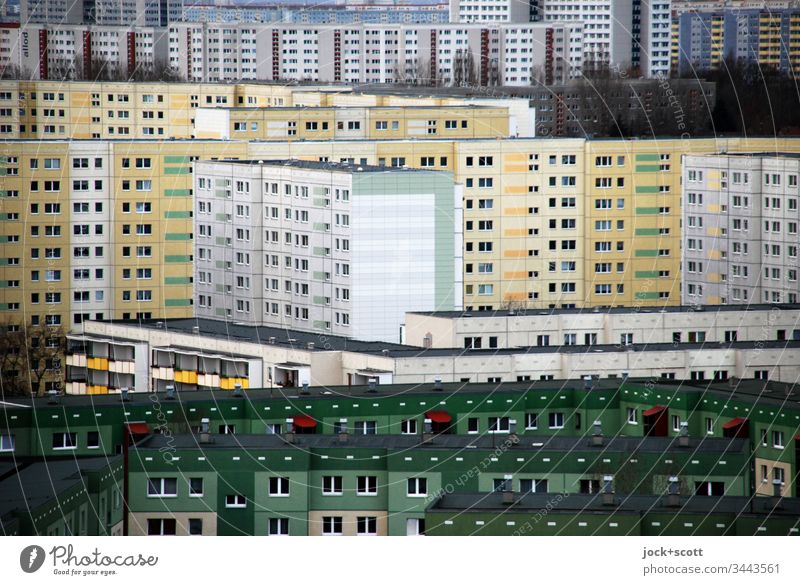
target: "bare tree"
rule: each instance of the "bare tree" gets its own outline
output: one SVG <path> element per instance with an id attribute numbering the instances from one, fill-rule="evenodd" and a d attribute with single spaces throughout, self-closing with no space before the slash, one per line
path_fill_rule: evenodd
<path id="1" fill-rule="evenodd" d="M 467 49 L 457 51 L 453 60 L 453 76 L 452 81 L 454 86 L 464 86 L 473 87 L 478 85 L 478 78 L 476 66 L 472 52 Z"/>
<path id="2" fill-rule="evenodd" d="M 15 322 L 6 322 L 0 328 L 0 372 L 2 395 L 9 396 L 42 395 L 44 391 L 44 382 L 49 381 L 63 383 L 62 365 L 65 353 L 65 330 L 60 326 L 36 325 L 25 326 Z"/>

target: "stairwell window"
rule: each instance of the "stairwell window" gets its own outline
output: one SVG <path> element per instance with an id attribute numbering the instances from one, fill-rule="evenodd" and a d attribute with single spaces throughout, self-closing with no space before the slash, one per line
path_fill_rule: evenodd
<path id="1" fill-rule="evenodd" d="M 177 478 L 148 478 L 148 484 L 147 493 L 148 497 L 177 497 Z"/>
<path id="2" fill-rule="evenodd" d="M 269 477 L 269 490 L 268 492 L 270 497 L 289 497 L 289 478 L 283 477 Z"/>
<path id="3" fill-rule="evenodd" d="M 427 478 L 418 478 L 408 478 L 407 483 L 407 495 L 410 497 L 423 497 L 427 496 Z"/>

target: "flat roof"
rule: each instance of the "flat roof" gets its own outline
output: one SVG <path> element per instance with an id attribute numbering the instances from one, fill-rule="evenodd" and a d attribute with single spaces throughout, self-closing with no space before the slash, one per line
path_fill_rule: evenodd
<path id="1" fill-rule="evenodd" d="M 16 467 L 16 472 L 9 470 L 4 474 L 5 478 L 0 483 L 0 518 L 16 511 L 25 512 L 35 510 L 49 501 L 58 498 L 60 494 L 76 485 L 85 483 L 84 474 L 102 469 L 119 461 L 121 456 L 81 458 L 68 457 L 63 459 L 51 458 L 26 465 L 20 462 Z"/>
<path id="2" fill-rule="evenodd" d="M 553 505 L 554 493 L 537 493 L 515 494 L 514 504 L 503 503 L 503 494 L 496 492 L 484 493 L 459 493 L 445 494 L 428 506 L 427 511 L 435 512 L 480 513 L 516 512 L 535 513 L 547 508 L 549 514 L 606 513 L 623 513 L 638 514 L 644 512 L 678 514 L 729 514 L 742 515 L 755 514 L 762 515 L 800 517 L 800 499 L 788 497 L 782 499 L 780 507 L 775 507 L 772 497 L 722 496 L 681 496 L 677 507 L 667 506 L 666 496 L 615 494 L 615 505 L 604 505 L 602 494 L 563 494 L 557 505 Z"/>
<path id="3" fill-rule="evenodd" d="M 222 338 L 263 345 L 276 345 L 299 350 L 320 351 L 347 351 L 361 353 L 379 354 L 398 359 L 455 356 L 494 356 L 528 354 L 595 354 L 625 352 L 656 352 L 728 348 L 741 349 L 800 348 L 800 341 L 793 340 L 781 341 L 766 341 L 762 340 L 727 342 L 676 343 L 637 343 L 620 348 L 619 344 L 539 346 L 492 349 L 426 348 L 379 341 L 361 341 L 329 335 L 271 327 L 239 324 L 221 320 L 201 318 L 186 319 L 142 320 L 113 320 L 107 322 L 112 324 L 170 331 L 177 333 Z M 71 339 L 80 338 L 80 334 L 71 334 Z M 130 340 L 122 336 L 126 342 Z M 88 336 L 98 336 L 93 333 Z"/>
<path id="4" fill-rule="evenodd" d="M 431 171 L 423 169 L 408 167 L 397 167 L 360 164 L 352 164 L 344 162 L 324 161 L 312 161 L 296 159 L 281 159 L 273 160 L 261 159 L 257 160 L 251 159 L 223 159 L 211 161 L 205 160 L 196 161 L 206 164 L 229 164 L 278 167 L 287 167 L 326 171 L 349 173 L 371 172 L 376 173 L 399 172 L 412 172 L 417 173 L 434 172 L 441 173 L 441 171 Z"/>
<path id="5" fill-rule="evenodd" d="M 408 313 L 419 315 L 424 315 L 438 318 L 459 319 L 468 318 L 472 319 L 483 318 L 530 316 L 595 314 L 623 314 L 630 313 L 631 315 L 665 313 L 689 313 L 740 312 L 750 312 L 780 310 L 791 311 L 800 311 L 800 303 L 796 304 L 758 304 L 736 305 L 731 304 L 719 305 L 690 305 L 641 307 L 637 308 L 626 306 L 582 308 L 523 309 L 483 311 L 412 311 Z"/>
<path id="6" fill-rule="evenodd" d="M 193 434 L 186 433 L 173 435 L 154 434 L 138 443 L 136 448 L 140 450 L 158 450 L 168 446 L 180 449 L 297 449 L 301 451 L 308 449 L 341 449 L 356 448 L 406 451 L 415 449 L 428 450 L 451 449 L 461 451 L 473 449 L 493 451 L 506 444 L 509 435 L 469 435 L 441 434 L 433 436 L 430 441 L 422 442 L 422 435 L 393 435 L 385 434 L 367 435 L 349 434 L 345 443 L 340 441 L 339 436 L 334 434 L 295 434 L 290 443 L 285 435 L 263 434 L 211 434 L 211 443 L 200 443 L 199 433 Z M 691 438 L 689 447 L 678 447 L 677 437 L 607 437 L 602 447 L 592 447 L 590 437 L 542 437 L 518 435 L 519 442 L 507 447 L 503 447 L 503 451 L 516 452 L 570 452 L 588 450 L 609 453 L 664 453 L 684 449 L 687 454 L 696 453 L 740 454 L 749 452 L 749 441 L 745 439 L 713 438 Z"/>
<path id="7" fill-rule="evenodd" d="M 203 401 L 218 403 L 226 401 L 241 402 L 255 402 L 272 399 L 309 400 L 333 400 L 348 398 L 376 401 L 384 397 L 433 396 L 440 400 L 459 394 L 475 394 L 482 395 L 501 392 L 517 393 L 555 391 L 581 391 L 587 389 L 587 382 L 581 379 L 565 380 L 544 380 L 496 383 L 469 383 L 463 382 L 441 383 L 441 390 L 435 389 L 434 383 L 426 382 L 411 384 L 378 384 L 373 392 L 368 385 L 346 386 L 310 386 L 307 392 L 298 387 L 253 388 L 245 390 L 242 397 L 237 397 L 229 390 L 175 391 L 175 405 L 187 405 Z M 652 378 L 597 378 L 591 382 L 591 393 L 613 396 L 624 384 L 648 384 L 653 391 L 692 393 L 707 396 L 715 396 L 722 400 L 741 400 L 780 407 L 800 408 L 800 382 L 792 383 L 733 378 L 725 382 L 705 382 L 674 380 L 659 380 L 654 382 Z M 0 410 L 17 405 L 34 406 L 37 410 L 46 408 L 61 409 L 73 406 L 120 407 L 123 403 L 119 394 L 102 395 L 60 395 L 58 404 L 49 404 L 49 397 L 24 397 L 8 399 Z M 151 394 L 146 392 L 129 392 L 126 405 L 152 405 Z"/>
<path id="8" fill-rule="evenodd" d="M 425 105 L 381 105 L 351 104 L 327 106 L 311 106 L 307 105 L 287 106 L 256 106 L 252 107 L 240 106 L 224 106 L 220 107 L 212 106 L 207 107 L 201 106 L 197 109 L 216 110 L 257 112 L 268 111 L 282 111 L 289 112 L 301 110 L 353 110 L 357 109 L 376 110 L 397 110 L 464 109 L 480 110 L 505 108 L 506 106 L 487 104 L 483 105 L 472 103 L 458 104 L 460 103 L 441 105 L 437 104 Z M 430 96 L 430 99 L 440 99 L 436 96 Z M 358 94 L 367 96 L 370 94 Z M 396 97 L 402 97 L 401 93 Z M 352 96 L 348 93 L 343 95 Z M 414 96 L 405 96 L 410 98 Z"/>

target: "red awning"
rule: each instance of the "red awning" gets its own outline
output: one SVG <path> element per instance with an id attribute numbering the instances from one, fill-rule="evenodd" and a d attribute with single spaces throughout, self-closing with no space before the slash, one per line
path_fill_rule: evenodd
<path id="1" fill-rule="evenodd" d="M 643 416 L 647 417 L 657 415 L 666 410 L 666 407 L 664 406 L 657 405 L 643 412 Z"/>
<path id="2" fill-rule="evenodd" d="M 315 428 L 317 425 L 317 421 L 311 417 L 304 414 L 294 415 L 292 424 L 296 427 L 301 428 Z"/>
<path id="3" fill-rule="evenodd" d="M 431 420 L 432 422 L 444 424 L 452 422 L 452 417 L 445 411 L 428 411 L 425 415 L 426 418 Z"/>
<path id="4" fill-rule="evenodd" d="M 150 430 L 148 424 L 144 422 L 128 422 L 127 425 L 130 434 L 139 435 L 145 435 L 150 434 Z"/>
<path id="5" fill-rule="evenodd" d="M 722 429 L 730 429 L 738 427 L 747 422 L 747 419 L 742 417 L 737 417 L 723 424 Z"/>

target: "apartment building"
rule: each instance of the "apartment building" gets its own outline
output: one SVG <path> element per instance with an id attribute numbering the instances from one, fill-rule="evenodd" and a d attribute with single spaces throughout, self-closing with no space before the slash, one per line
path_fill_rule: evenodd
<path id="1" fill-rule="evenodd" d="M 684 170 L 682 266 L 683 280 L 681 297 L 685 304 L 705 304 L 796 303 L 800 292 L 798 281 L 798 227 L 800 216 L 798 209 L 800 158 L 795 154 L 743 154 L 686 156 Z"/>
<path id="2" fill-rule="evenodd" d="M 758 501 L 745 497 L 700 497 L 691 495 L 685 487 L 678 489 L 679 493 L 672 496 L 593 495 L 565 496 L 542 494 L 460 494 L 444 495 L 427 509 L 426 520 L 426 536 L 580 536 L 584 535 L 601 536 L 631 535 L 642 536 L 755 536 L 767 534 L 793 536 L 798 532 L 796 524 L 800 509 L 794 500 L 780 500 L 781 506 L 776 510 L 777 498 Z M 542 510 L 548 510 L 547 521 L 541 523 Z"/>
<path id="3" fill-rule="evenodd" d="M 126 140 L 104 141 L 5 141 L 2 146 L 5 203 L 0 235 L 9 238 L 1 250 L 10 284 L 0 290 L 0 304 L 8 311 L 46 318 L 41 301 L 50 284 L 43 280 L 44 261 L 61 273 L 61 287 L 74 284 L 65 280 L 76 252 L 65 248 L 75 195 L 115 202 L 114 259 L 100 242 L 107 261 L 116 265 L 113 313 L 101 308 L 73 310 L 62 293 L 61 302 L 47 307 L 47 314 L 64 324 L 77 324 L 75 313 L 103 313 L 103 318 L 148 315 L 156 318 L 192 315 L 193 218 L 172 216 L 193 213 L 191 159 L 232 158 L 251 160 L 290 159 L 424 169 L 451 173 L 464 192 L 463 298 L 465 311 L 512 309 L 680 305 L 681 233 L 681 153 L 792 151 L 799 147 L 794 139 L 590 140 L 578 139 L 558 140 L 516 138 L 507 140 L 456 140 L 218 141 Z M 72 153 L 94 148 L 113 158 L 113 173 L 103 180 L 101 189 L 72 173 L 93 173 L 94 169 L 72 169 Z M 153 268 L 152 300 L 134 304 L 134 269 Z M 47 243 L 61 236 L 60 246 L 35 243 L 30 231 L 36 225 L 41 233 L 52 224 Z M 134 211 L 149 202 L 153 220 L 133 222 Z M 76 243 L 82 262 L 96 253 Z M 136 245 L 149 246 L 150 257 L 139 257 Z M 136 168 L 137 158 L 150 159 L 151 168 Z M 167 276 L 191 280 L 178 284 L 159 280 Z M 58 92 L 46 92 L 35 99 L 59 99 Z M 88 186 L 89 194 L 74 195 L 73 179 L 79 191 Z M 32 293 L 39 293 L 40 305 L 33 305 Z M 97 290 L 109 286 L 107 280 L 97 284 Z M 124 202 L 132 215 L 122 215 Z M 25 241 L 25 254 L 15 243 Z M 41 257 L 31 257 L 35 247 Z"/>
<path id="4" fill-rule="evenodd" d="M 129 516 L 123 519 L 123 534 L 187 534 L 191 518 L 202 520 L 194 533 L 317 534 L 357 533 L 374 534 L 417 534 L 429 505 L 445 494 L 506 492 L 506 497 L 545 493 L 579 497 L 607 492 L 663 497 L 671 477 L 677 477 L 671 495 L 687 499 L 750 497 L 757 504 L 771 501 L 757 496 L 790 497 L 796 494 L 797 445 L 794 439 L 800 414 L 785 397 L 796 393 L 795 385 L 740 381 L 736 383 L 673 383 L 631 378 L 587 383 L 566 380 L 504 384 L 466 384 L 367 386 L 309 388 L 305 391 L 248 390 L 246 400 L 231 392 L 180 393 L 180 401 L 166 397 L 154 404 L 151 394 L 129 394 L 124 404 L 114 396 L 62 396 L 59 405 L 35 398 L 35 410 L 22 408 L 22 400 L 5 402 L 2 430 L 5 457 L 47 458 L 68 453 L 76 460 L 121 452 L 127 461 L 121 479 L 117 473 L 106 486 L 122 483 Z M 270 515 L 291 516 L 291 523 L 268 521 Z M 132 436 L 136 438 L 126 457 L 124 443 Z M 165 531 L 164 519 L 176 520 Z M 605 505 L 620 505 L 615 497 Z M 245 448 L 251 457 L 238 457 Z M 456 482 L 469 469 L 477 470 Z"/>
<path id="5" fill-rule="evenodd" d="M 43 23 L 52 24 L 92 24 L 122 26 L 167 26 L 170 22 L 181 19 L 183 0 L 166 0 L 158 2 L 151 2 L 147 0 L 84 0 L 76 1 L 54 0 L 19 0 L 21 21 L 27 25 Z"/>
<path id="6" fill-rule="evenodd" d="M 580 72 L 583 27 L 581 23 L 565 24 L 555 22 L 526 24 L 356 24 L 345 27 L 334 25 L 292 25 L 280 26 L 256 24 L 176 23 L 169 27 L 169 65 L 186 80 L 210 82 L 233 80 L 288 80 L 354 83 L 409 83 L 417 85 L 529 85 L 533 77 L 562 83 Z"/>
<path id="7" fill-rule="evenodd" d="M 196 162 L 194 167 L 195 231 L 195 304 L 197 316 L 331 334 L 368 341 L 397 341 L 406 311 L 427 307 L 462 307 L 462 190 L 454 185 L 450 172 L 394 167 L 291 160 L 263 161 L 236 161 Z"/>
<path id="8" fill-rule="evenodd" d="M 0 80 L 0 136 L 4 139 L 32 138 L 110 139 L 227 138 L 251 139 L 272 137 L 267 131 L 266 121 L 274 120 L 275 112 L 295 118 L 298 123 L 296 134 L 289 134 L 288 126 L 283 126 L 285 138 L 401 138 L 412 137 L 490 138 L 513 136 L 534 137 L 534 112 L 525 99 L 385 95 L 357 92 L 348 87 L 291 86 L 265 83 L 223 84 L 145 82 L 80 82 Z M 386 128 L 366 127 L 367 109 L 375 116 L 383 112 L 399 126 L 390 125 Z M 250 121 L 250 116 L 266 122 L 256 131 L 232 126 L 236 122 Z M 424 120 L 424 133 L 411 131 L 405 119 Z M 469 108 L 489 108 L 476 118 Z M 339 129 L 337 117 L 349 122 Z M 306 119 L 319 122 L 306 128 Z M 428 129 L 428 120 L 433 120 L 435 128 Z M 330 124 L 326 132 L 321 125 L 326 121 Z M 0 44 L 4 38 L 0 27 Z M 451 114 L 462 112 L 455 119 Z"/>
<path id="9" fill-rule="evenodd" d="M 787 8 L 777 8 L 766 10 L 759 7 L 684 12 L 672 18 L 672 50 L 671 67 L 673 71 L 682 74 L 720 69 L 726 59 L 756 63 L 763 67 L 777 70 L 790 75 L 800 66 L 800 11 L 797 7 Z"/>
<path id="10" fill-rule="evenodd" d="M 221 22 L 266 23 L 321 24 L 388 23 L 446 23 L 450 20 L 447 2 L 439 4 L 403 4 L 391 3 L 391 10 L 383 3 L 363 4 L 351 4 L 344 6 L 332 6 L 296 5 L 289 6 L 271 5 L 260 6 L 256 5 L 241 6 L 231 5 L 199 5 L 185 6 L 182 15 L 182 20 L 186 22 Z"/>
<path id="11" fill-rule="evenodd" d="M 474 138 L 506 138 L 520 136 L 531 137 L 535 134 L 534 112 L 524 100 L 508 100 L 508 107 L 484 105 L 362 107 L 294 108 L 271 107 L 267 108 L 197 108 L 195 115 L 195 137 L 202 138 L 251 140 L 278 139 L 294 140 L 317 139 L 329 140 L 356 139 L 369 140 L 399 138 L 428 139 L 437 138 L 469 139 Z"/>
<path id="12" fill-rule="evenodd" d="M 531 0 L 449 0 L 450 22 L 491 22 L 524 23 L 531 21 Z"/>
<path id="13" fill-rule="evenodd" d="M 800 305 L 749 304 L 745 307 L 734 305 L 696 306 L 678 306 L 655 308 L 615 308 L 603 310 L 555 309 L 547 311 L 523 310 L 480 313 L 453 312 L 407 313 L 405 321 L 404 342 L 411 345 L 432 348 L 462 347 L 466 349 L 542 346 L 545 337 L 551 345 L 626 345 L 630 342 L 662 344 L 673 343 L 730 343 L 738 341 L 779 340 L 800 340 Z"/>
<path id="14" fill-rule="evenodd" d="M 74 326 L 86 319 L 106 319 L 114 317 L 185 316 L 192 315 L 193 267 L 192 186 L 191 163 L 193 159 L 245 155 L 245 145 L 203 141 L 182 142 L 100 141 L 19 141 L 4 143 L 2 156 L 3 200 L 1 257 L 4 273 L 0 296 L 4 319 L 14 321 L 23 316 L 31 324 Z"/>
<path id="15" fill-rule="evenodd" d="M 156 74 L 156 68 L 166 66 L 168 54 L 168 36 L 166 28 L 147 26 L 113 26 L 76 24 L 72 25 L 27 24 L 17 30 L 20 49 L 17 53 L 19 61 L 13 64 L 19 67 L 21 79 L 52 79 L 57 80 L 92 79 L 99 75 L 102 68 L 104 76 L 126 79 L 138 75 Z"/>
<path id="16" fill-rule="evenodd" d="M 364 342 L 339 336 L 272 327 L 242 325 L 237 322 L 202 318 L 115 322 L 83 321 L 79 333 L 70 334 L 66 362 L 66 394 L 96 394 L 119 393 L 123 387 L 135 392 L 164 391 L 170 383 L 180 391 L 231 389 L 238 383 L 244 388 L 302 387 L 304 383 L 323 386 L 365 384 L 372 380 L 378 384 L 434 384 L 437 379 L 444 382 L 485 383 L 565 379 L 642 377 L 657 380 L 729 381 L 735 379 L 754 379 L 792 382 L 800 372 L 800 342 L 765 334 L 754 340 L 717 343 L 702 341 L 708 331 L 689 325 L 674 329 L 682 341 L 651 343 L 647 332 L 638 331 L 635 323 L 622 331 L 627 337 L 612 344 L 562 344 L 554 332 L 538 333 L 531 346 L 499 347 L 499 341 L 486 334 L 480 344 L 473 339 L 470 347 L 424 348 L 380 342 Z"/>

